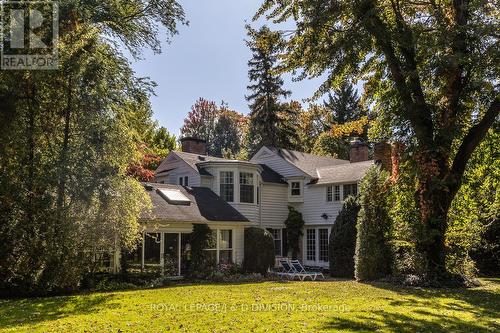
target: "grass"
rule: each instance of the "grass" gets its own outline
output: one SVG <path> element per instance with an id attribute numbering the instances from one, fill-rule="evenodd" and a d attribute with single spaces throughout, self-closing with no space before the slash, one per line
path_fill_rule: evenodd
<path id="1" fill-rule="evenodd" d="M 69 296 L 11 300 L 0 300 L 0 332 L 161 332 L 170 331 L 197 332 L 230 332 L 241 331 L 270 332 L 301 332 L 324 331 L 363 332 L 373 331 L 396 332 L 485 332 L 500 331 L 500 279 L 483 280 L 484 286 L 472 289 L 425 289 L 403 288 L 385 284 L 362 284 L 351 281 L 303 282 L 270 282 L 239 284 L 224 284 L 176 285 L 159 289 L 140 290 L 104 293 L 93 293 Z"/>

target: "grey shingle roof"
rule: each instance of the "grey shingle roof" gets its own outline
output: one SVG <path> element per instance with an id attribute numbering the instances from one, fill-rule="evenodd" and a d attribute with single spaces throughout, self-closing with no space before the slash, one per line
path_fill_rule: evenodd
<path id="1" fill-rule="evenodd" d="M 263 181 L 266 182 L 270 183 L 287 184 L 284 180 L 283 176 L 264 164 L 259 164 L 262 168 L 261 176 Z"/>
<path id="2" fill-rule="evenodd" d="M 203 162 L 206 161 L 227 161 L 227 159 L 210 156 L 206 155 L 202 155 L 190 153 L 189 153 L 178 151 L 173 152 L 177 155 L 188 164 L 195 170 L 198 170 L 197 163 Z M 161 163 L 160 166 L 155 172 L 157 174 L 165 171 L 165 169 L 161 168 Z"/>
<path id="3" fill-rule="evenodd" d="M 340 159 L 336 159 L 331 157 L 321 156 L 296 151 L 292 150 L 282 149 L 274 147 L 266 147 L 276 153 L 284 159 L 298 168 L 307 174 L 313 177 L 318 177 L 317 169 L 325 167 L 331 167 L 337 165 L 345 164 L 349 164 L 349 161 Z"/>
<path id="4" fill-rule="evenodd" d="M 316 183 L 317 184 L 343 183 L 350 182 L 355 182 L 361 180 L 369 168 L 375 163 L 372 159 L 368 161 L 358 162 L 338 165 L 336 166 L 321 168 L 317 170 L 318 172 L 319 178 Z"/>
<path id="5" fill-rule="evenodd" d="M 176 222 L 198 222 L 205 223 L 209 221 L 240 222 L 249 222 L 246 218 L 234 208 L 218 196 L 208 188 L 198 187 L 189 188 L 178 185 L 153 183 L 144 183 L 146 191 L 149 195 L 152 201 L 153 207 L 151 212 L 141 214 L 141 219 L 152 220 L 160 220 Z M 157 191 L 157 189 L 176 189 L 181 191 L 184 195 L 190 199 L 191 205 L 179 205 L 169 204 Z"/>

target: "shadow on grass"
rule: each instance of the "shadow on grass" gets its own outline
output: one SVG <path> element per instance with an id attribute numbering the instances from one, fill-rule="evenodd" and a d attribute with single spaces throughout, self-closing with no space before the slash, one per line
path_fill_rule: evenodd
<path id="1" fill-rule="evenodd" d="M 94 313 L 104 306 L 109 309 L 112 305 L 108 302 L 115 296 L 111 294 L 72 296 L 62 296 L 8 300 L 0 300 L 0 329 L 16 326 L 29 324 L 29 325 L 47 321 L 51 321 L 70 316 Z"/>
<path id="2" fill-rule="evenodd" d="M 357 332 L 363 332 L 380 330 L 392 332 L 472 332 L 476 333 L 500 331 L 500 323 L 494 319 L 499 317 L 500 311 L 500 293 L 483 289 L 435 289 L 403 287 L 382 283 L 368 283 L 374 287 L 392 291 L 401 295 L 401 299 L 390 301 L 388 310 L 374 310 L 356 315 L 356 319 L 346 318 L 332 318 L 324 328 L 334 330 L 347 330 Z M 467 313 L 472 314 L 474 318 L 466 318 L 459 313 Z M 498 280 L 493 280 L 492 283 L 498 283 Z M 394 311 L 389 310 L 392 306 Z"/>

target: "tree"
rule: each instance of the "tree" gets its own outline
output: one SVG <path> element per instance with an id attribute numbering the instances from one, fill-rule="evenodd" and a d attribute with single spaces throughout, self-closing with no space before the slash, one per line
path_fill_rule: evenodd
<path id="1" fill-rule="evenodd" d="M 327 108 L 320 106 L 316 104 L 310 104 L 307 110 L 302 111 L 299 115 L 299 122 L 297 131 L 300 143 L 301 151 L 311 153 L 316 141 L 321 134 L 328 129 L 329 124 L 328 117 L 329 112 Z"/>
<path id="2" fill-rule="evenodd" d="M 339 88 L 334 90 L 334 94 L 328 93 L 328 100 L 324 101 L 324 106 L 330 110 L 331 119 L 330 120 L 331 124 L 343 124 L 349 121 L 357 120 L 363 115 L 359 97 L 352 84 L 348 82 L 343 82 Z"/>
<path id="3" fill-rule="evenodd" d="M 223 102 L 219 109 L 217 119 L 214 130 L 213 155 L 219 157 L 232 157 L 240 153 L 242 143 L 242 139 L 246 134 L 246 117 L 243 115 L 235 111 L 228 108 Z"/>
<path id="4" fill-rule="evenodd" d="M 357 231 L 355 255 L 355 278 L 360 281 L 373 280 L 384 277 L 389 274 L 391 265 L 389 239 L 390 224 L 388 204 L 388 188 L 387 184 L 388 176 L 387 172 L 380 170 L 378 166 L 373 166 L 368 171 L 361 182 L 359 203 L 361 208 L 359 212 L 356 227 Z"/>
<path id="5" fill-rule="evenodd" d="M 181 129 L 182 136 L 187 137 L 194 137 L 205 140 L 207 144 L 207 154 L 212 155 L 214 150 L 213 146 L 215 127 L 217 118 L 218 110 L 215 102 L 206 100 L 202 98 L 199 98 L 192 107 L 184 121 L 184 125 Z"/>
<path id="6" fill-rule="evenodd" d="M 126 168 L 138 155 L 139 134 L 150 125 L 152 111 L 148 100 L 154 84 L 145 79 L 136 78 L 126 58 L 111 40 L 122 41 L 133 54 L 138 55 L 144 46 L 160 51 L 156 31 L 160 25 L 165 27 L 168 34 L 175 33 L 177 23 L 184 20 L 182 10 L 175 1 L 129 1 L 125 7 L 121 0 L 102 6 L 93 1 L 82 2 L 59 1 L 60 35 L 56 45 L 59 56 L 59 69 L 51 71 L 0 71 L 0 108 L 2 112 L 2 131 L 0 135 L 0 209 L 2 213 L 0 217 L 0 290 L 18 293 L 65 291 L 77 289 L 84 275 L 92 271 L 96 260 L 120 248 L 131 249 L 135 247 L 139 229 L 138 216 L 150 204 L 142 186 L 135 180 L 126 176 Z"/>
<path id="7" fill-rule="evenodd" d="M 288 246 L 292 252 L 292 258 L 295 259 L 297 258 L 300 251 L 300 240 L 303 235 L 303 228 L 305 223 L 302 217 L 302 214 L 293 207 L 289 205 L 289 214 L 287 218 L 284 223 L 285 223 L 287 235 Z"/>
<path id="8" fill-rule="evenodd" d="M 250 139 L 251 149 L 254 153 L 264 145 L 275 146 L 279 146 L 279 139 L 284 137 L 278 133 L 281 124 L 282 124 L 284 117 L 280 117 L 280 112 L 287 113 L 293 110 L 290 108 L 284 108 L 280 103 L 281 96 L 285 98 L 290 95 L 290 91 L 283 89 L 283 80 L 277 72 L 278 68 L 278 55 L 282 47 L 282 38 L 280 33 L 271 31 L 268 27 L 264 26 L 258 30 L 254 30 L 249 26 L 247 26 L 247 32 L 250 40 L 246 42 L 252 53 L 252 59 L 248 61 L 249 71 L 248 73 L 251 84 L 247 87 L 251 94 L 246 97 L 251 111 L 250 116 Z"/>
<path id="9" fill-rule="evenodd" d="M 303 68 L 301 77 L 314 76 L 327 72 L 328 78 L 318 91 L 323 93 L 345 81 L 366 80 L 364 100 L 372 105 L 375 112 L 388 114 L 392 122 L 392 129 L 406 134 L 398 139 L 406 140 L 407 150 L 412 150 L 417 161 L 419 218 L 425 230 L 419 241 L 428 261 L 428 275 L 438 280 L 447 281 L 445 262 L 445 235 L 448 228 L 447 216 L 452 202 L 460 188 L 467 162 L 500 112 L 500 101 L 498 84 L 499 68 L 496 64 L 500 53 L 498 46 L 498 21 L 494 3 L 486 1 L 420 2 L 363 0 L 349 1 L 320 1 L 266 0 L 256 15 L 257 18 L 269 11 L 268 17 L 278 22 L 294 19 L 297 23 L 297 30 L 288 37 L 283 69 L 293 71 Z"/>
<path id="10" fill-rule="evenodd" d="M 353 196 L 348 196 L 344 202 L 342 208 L 337 217 L 332 227 L 329 242 L 329 255 L 330 275 L 338 277 L 345 277 L 354 278 L 354 259 L 356 244 L 356 227 L 357 219 L 360 208 L 356 198 Z"/>

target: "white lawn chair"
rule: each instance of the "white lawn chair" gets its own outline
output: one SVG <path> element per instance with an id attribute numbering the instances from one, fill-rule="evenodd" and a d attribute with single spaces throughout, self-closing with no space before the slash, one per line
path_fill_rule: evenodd
<path id="1" fill-rule="evenodd" d="M 287 277 L 285 278 L 294 279 L 296 275 L 296 274 L 295 270 L 288 260 L 289 259 L 283 258 L 278 260 L 278 270 L 277 275 L 282 278 Z"/>
<path id="2" fill-rule="evenodd" d="M 290 263 L 294 270 L 296 275 L 302 280 L 300 281 L 304 281 L 305 278 L 310 277 L 312 281 L 316 280 L 318 276 L 321 276 L 323 280 L 325 279 L 324 275 L 320 272 L 318 272 L 306 271 L 304 267 L 302 265 L 299 260 L 291 260 Z"/>

